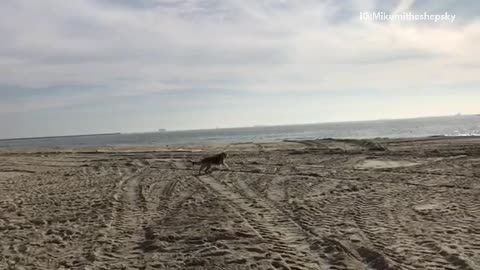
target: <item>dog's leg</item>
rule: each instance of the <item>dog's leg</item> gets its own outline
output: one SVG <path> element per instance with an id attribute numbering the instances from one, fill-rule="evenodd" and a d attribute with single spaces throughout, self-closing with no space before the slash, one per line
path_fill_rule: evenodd
<path id="1" fill-rule="evenodd" d="M 206 173 L 211 173 L 209 171 L 211 168 L 211 164 L 208 164 L 206 169 L 205 172 Z"/>
<path id="2" fill-rule="evenodd" d="M 226 163 L 225 161 L 222 161 L 222 165 L 226 167 L 226 168 L 230 170 L 230 168 Z"/>
<path id="3" fill-rule="evenodd" d="M 201 164 L 199 171 L 199 173 L 197 174 L 201 175 L 202 170 L 204 169 L 206 165 L 205 164 Z"/>

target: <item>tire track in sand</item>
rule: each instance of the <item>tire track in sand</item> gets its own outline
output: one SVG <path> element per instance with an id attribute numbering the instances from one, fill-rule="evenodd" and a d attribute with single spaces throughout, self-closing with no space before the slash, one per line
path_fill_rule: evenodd
<path id="1" fill-rule="evenodd" d="M 141 247 L 145 240 L 145 226 L 148 222 L 148 214 L 145 199 L 142 193 L 142 181 L 153 172 L 149 169 L 139 169 L 135 175 L 121 179 L 118 184 L 115 193 L 114 198 L 117 202 L 113 208 L 113 219 L 105 231 L 101 233 L 96 245 L 87 255 L 87 259 L 93 263 L 93 267 L 113 269 L 145 269 L 145 263 Z"/>
<path id="2" fill-rule="evenodd" d="M 264 240 L 271 245 L 270 250 L 273 255 L 272 266 L 277 269 L 305 270 L 306 269 L 322 269 L 320 265 L 325 265 L 315 253 L 310 250 L 310 245 L 307 241 L 308 233 L 306 232 L 282 212 L 273 207 L 265 200 L 245 190 L 235 189 L 235 187 L 229 187 L 224 181 L 223 183 L 209 175 L 202 175 L 197 178 L 220 198 L 224 200 L 231 207 L 247 222 L 260 238 Z"/>
<path id="3" fill-rule="evenodd" d="M 252 185 L 248 185 L 248 179 L 237 179 L 237 183 L 241 190 L 250 194 L 250 196 L 260 196 L 272 207 L 280 211 L 305 232 L 309 234 L 311 246 L 319 255 L 323 260 L 323 265 L 329 265 L 331 269 L 354 269 L 391 270 L 396 269 L 390 265 L 376 252 L 365 247 L 355 248 L 346 242 L 337 240 L 335 235 L 331 234 L 319 233 L 315 230 L 311 223 L 302 221 L 295 212 L 290 212 L 281 206 L 280 202 L 271 199 L 258 190 L 256 190 L 257 182 L 263 178 L 259 177 Z M 290 197 L 289 192 L 291 181 L 284 182 L 284 192 L 288 201 Z M 301 189 L 305 193 L 311 188 L 304 185 L 296 186 L 300 183 L 294 183 L 294 187 Z M 303 212 L 308 216 L 314 216 L 315 213 Z M 322 223 L 331 222 L 322 218 Z M 341 207 L 336 207 L 338 212 L 341 212 Z M 372 260 L 378 261 L 372 265 Z M 300 194 L 295 194 L 295 198 Z M 317 210 L 324 211 L 319 209 Z"/>

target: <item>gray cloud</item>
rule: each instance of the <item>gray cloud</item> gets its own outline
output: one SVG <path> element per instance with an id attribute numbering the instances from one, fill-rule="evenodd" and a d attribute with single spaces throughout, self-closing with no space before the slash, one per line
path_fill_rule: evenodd
<path id="1" fill-rule="evenodd" d="M 456 16 L 457 23 L 468 23 L 474 20 L 480 20 L 480 2 L 475 0 L 444 0 L 440 1 L 430 0 L 424 0 L 422 1 L 415 1 L 411 8 L 413 10 L 411 11 L 422 12 L 437 13 L 442 14 L 446 12 L 457 15 Z"/>
<path id="2" fill-rule="evenodd" d="M 171 91 L 213 91 L 255 93 L 277 93 L 281 95 L 293 95 L 298 92 L 320 93 L 360 89 L 396 92 L 406 89 L 431 89 L 440 85 L 461 85 L 478 77 L 480 30 L 477 1 L 377 1 L 343 0 L 339 1 L 247 0 L 120 0 L 46 0 L 41 2 L 25 0 L 2 0 L 0 4 L 0 80 L 0 101 L 4 111 L 39 110 L 62 105 L 85 104 L 102 98 L 114 104 L 116 98 L 144 96 L 148 97 Z M 399 10 L 457 13 L 458 22 L 452 24 L 363 22 L 359 18 L 359 11 L 393 11 Z"/>

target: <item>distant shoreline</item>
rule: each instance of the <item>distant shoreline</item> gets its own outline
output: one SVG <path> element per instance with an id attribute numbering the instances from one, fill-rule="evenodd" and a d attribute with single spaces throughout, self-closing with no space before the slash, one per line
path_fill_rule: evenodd
<path id="1" fill-rule="evenodd" d="M 99 134 L 91 134 L 73 135 L 53 136 L 33 137 L 14 138 L 0 139 L 0 141 L 7 141 L 26 140 L 32 140 L 45 139 L 60 138 L 79 137 L 99 136 L 119 135 L 121 135 L 121 133 L 103 133 Z"/>
<path id="2" fill-rule="evenodd" d="M 448 119 L 455 120 L 467 117 L 477 121 L 479 114 L 468 114 L 470 115 L 452 116 L 436 116 L 396 119 L 381 119 L 371 120 L 330 122 L 310 123 L 304 123 L 277 125 L 259 125 L 239 127 L 228 127 L 212 129 L 213 128 L 195 129 L 187 129 L 173 130 L 159 129 L 159 131 L 139 132 L 120 132 L 73 135 L 59 135 L 35 137 L 7 138 L 0 138 L 0 142 L 28 141 L 53 139 L 70 138 L 94 137 L 118 135 L 135 135 L 164 134 L 169 138 L 174 140 L 180 133 L 186 136 L 193 136 L 192 139 L 197 139 L 202 136 L 210 136 L 214 133 L 225 132 L 248 132 L 252 131 L 259 132 L 271 132 L 266 135 L 271 135 L 270 133 L 282 132 L 282 128 L 294 128 L 297 130 L 310 128 L 314 126 L 321 126 L 324 130 L 335 129 L 339 125 L 360 124 L 364 125 L 367 124 L 377 125 L 390 122 L 393 123 L 403 121 L 410 121 L 405 123 L 410 125 L 412 129 L 419 129 L 411 121 L 416 121 L 443 119 Z M 429 132 L 430 134 L 423 133 L 419 136 L 462 136 L 469 135 L 476 136 L 480 135 L 477 127 L 473 131 L 465 134 L 461 134 L 445 132 Z M 291 134 L 287 132 L 281 139 L 289 138 Z M 404 134 L 397 137 L 417 137 Z M 331 134 L 324 134 L 327 138 L 333 135 Z M 392 133 L 390 136 L 381 135 L 380 137 L 392 137 Z M 314 138 L 322 138 L 324 137 L 315 135 Z M 347 133 L 344 137 L 350 137 Z M 129 141 L 134 140 L 130 138 Z M 197 133 L 197 135 L 191 135 Z M 219 136 L 222 137 L 221 133 Z M 359 136 L 363 138 L 364 136 Z"/>
<path id="3" fill-rule="evenodd" d="M 291 126 L 310 126 L 321 125 L 344 124 L 365 123 L 380 122 L 393 121 L 414 120 L 446 118 L 465 117 L 469 117 L 480 116 L 480 114 L 464 114 L 460 115 L 450 115 L 428 116 L 411 117 L 403 118 L 384 118 L 361 120 L 344 120 L 319 122 L 303 123 L 292 123 L 265 125 L 239 126 L 229 127 L 209 128 L 187 129 L 178 129 L 168 130 L 168 132 L 199 132 L 208 131 L 231 130 L 245 129 L 260 128 L 274 128 Z"/>

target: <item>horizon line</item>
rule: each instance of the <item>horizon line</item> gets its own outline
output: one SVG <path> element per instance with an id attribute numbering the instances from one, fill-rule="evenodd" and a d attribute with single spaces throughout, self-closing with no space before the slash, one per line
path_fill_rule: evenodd
<path id="1" fill-rule="evenodd" d="M 402 118 L 382 118 L 376 119 L 358 120 L 332 121 L 309 123 L 283 124 L 266 125 L 264 124 L 257 124 L 249 126 L 230 127 L 212 128 L 192 129 L 188 129 L 166 130 L 161 132 L 157 131 L 150 131 L 128 132 L 107 132 L 103 133 L 81 134 L 53 135 L 30 137 L 0 138 L 0 141 L 27 140 L 44 139 L 75 137 L 98 136 L 121 135 L 136 134 L 159 133 L 185 132 L 194 131 L 201 131 L 224 130 L 232 129 L 265 128 L 271 127 L 294 126 L 317 125 L 325 124 L 348 123 L 370 122 L 383 121 L 408 120 L 412 119 L 433 118 L 451 117 L 466 116 L 480 116 L 480 114 L 464 114 L 458 113 L 453 115 L 427 116 L 412 117 Z"/>

